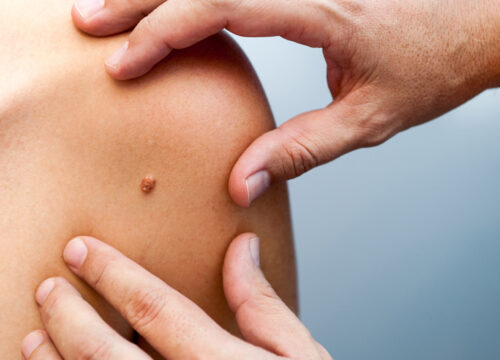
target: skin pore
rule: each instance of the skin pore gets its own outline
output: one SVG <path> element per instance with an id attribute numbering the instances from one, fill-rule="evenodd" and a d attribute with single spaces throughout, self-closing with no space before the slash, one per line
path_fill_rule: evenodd
<path id="1" fill-rule="evenodd" d="M 294 259 L 286 187 L 278 186 L 248 209 L 238 208 L 229 197 L 227 186 L 230 171 L 239 155 L 258 136 L 274 126 L 267 102 L 251 68 L 242 54 L 227 37 L 219 35 L 181 52 L 176 52 L 147 76 L 133 81 L 117 82 L 109 78 L 102 67 L 103 60 L 124 41 L 126 34 L 104 39 L 92 38 L 76 31 L 69 16 L 72 0 L 21 0 L 14 2 L 0 0 L 0 9 L 6 20 L 0 24 L 0 65 L 3 73 L 0 85 L 0 224 L 0 305 L 4 310 L 0 323 L 0 353 L 2 358 L 19 359 L 19 343 L 29 331 L 42 326 L 34 299 L 34 290 L 44 278 L 61 275 L 69 280 L 97 310 L 103 318 L 129 340 L 134 336 L 130 327 L 115 311 L 68 270 L 60 256 L 68 240 L 78 235 L 94 236 L 110 244 L 194 301 L 220 324 L 234 333 L 238 332 L 222 291 L 221 272 L 223 257 L 229 243 L 236 235 L 246 231 L 256 232 L 261 240 L 261 262 L 263 270 L 275 290 L 292 309 L 297 310 Z"/>

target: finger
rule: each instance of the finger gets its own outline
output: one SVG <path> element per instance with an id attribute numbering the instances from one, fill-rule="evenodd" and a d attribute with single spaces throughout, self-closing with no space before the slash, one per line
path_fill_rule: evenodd
<path id="1" fill-rule="evenodd" d="M 326 108 L 302 114 L 283 124 L 278 128 L 262 135 L 253 142 L 238 159 L 231 172 L 229 182 L 229 192 L 236 204 L 246 207 L 265 192 L 273 183 L 294 178 L 318 166 L 333 160 L 346 153 L 359 148 L 377 145 L 383 142 L 396 133 L 394 126 L 388 128 L 385 114 L 379 113 L 380 106 L 370 101 L 369 96 L 349 95 L 345 98 L 333 103 Z"/>
<path id="2" fill-rule="evenodd" d="M 224 354 L 231 354 L 237 352 L 242 343 L 220 327 L 194 303 L 123 255 L 111 247 L 96 239 L 88 237 L 80 237 L 70 241 L 64 252 L 64 258 L 72 270 L 98 291 L 109 303 L 115 307 L 134 328 L 161 354 L 167 358 L 225 358 Z"/>
<path id="3" fill-rule="evenodd" d="M 135 345 L 125 340 L 100 318 L 96 312 L 64 278 L 51 278 L 44 281 L 39 287 L 35 297 L 40 307 L 40 311 L 45 328 L 63 358 L 70 359 L 131 359 L 138 360 L 151 358 Z"/>
<path id="4" fill-rule="evenodd" d="M 279 355 L 294 358 L 317 358 L 319 354 L 314 341 L 309 332 L 296 316 L 283 302 L 277 295 L 265 278 L 259 267 L 259 239 L 253 234 L 246 233 L 239 236 L 231 243 L 226 254 L 223 270 L 223 281 L 224 289 L 230 308 L 234 311 L 239 328 L 244 338 L 254 344 L 267 349 Z"/>
<path id="5" fill-rule="evenodd" d="M 23 339 L 22 346 L 22 354 L 25 360 L 62 360 L 56 349 L 50 340 L 48 334 L 43 330 L 35 330 L 29 334 Z"/>
<path id="6" fill-rule="evenodd" d="M 325 108 L 300 115 L 288 121 L 276 129 L 262 135 L 253 142 L 238 159 L 231 172 L 229 182 L 229 192 L 234 201 L 240 206 L 247 207 L 270 187 L 272 183 L 294 178 L 317 166 L 329 161 L 352 149 L 352 135 L 349 129 L 340 122 L 335 121 L 335 112 L 330 108 Z"/>
<path id="7" fill-rule="evenodd" d="M 147 72 L 158 62 L 169 54 L 171 50 L 185 48 L 220 31 L 225 28 L 236 34 L 244 36 L 280 36 L 309 46 L 324 47 L 330 40 L 332 18 L 327 15 L 325 2 L 316 0 L 301 1 L 297 0 L 252 1 L 248 0 L 169 0 L 161 5 L 140 21 L 129 37 L 129 41 L 107 60 L 107 69 L 110 75 L 117 79 L 128 79 L 137 77 Z"/>
<path id="8" fill-rule="evenodd" d="M 80 29 L 90 34 L 100 36 L 109 35 L 121 32 L 130 28 L 137 24 L 141 19 L 167 0 L 77 0 L 74 4 L 72 10 L 72 16 L 74 24 Z"/>

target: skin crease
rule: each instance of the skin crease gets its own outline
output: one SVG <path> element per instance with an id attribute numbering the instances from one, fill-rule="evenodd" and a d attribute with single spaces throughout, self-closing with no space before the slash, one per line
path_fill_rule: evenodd
<path id="1" fill-rule="evenodd" d="M 293 310 L 297 310 L 294 259 L 286 186 L 280 186 L 246 210 L 237 207 L 228 195 L 227 182 L 231 167 L 241 153 L 256 137 L 274 126 L 267 102 L 249 64 L 233 43 L 223 36 L 214 37 L 188 50 L 174 54 L 146 77 L 130 82 L 115 82 L 106 75 L 101 63 L 125 39 L 126 34 L 106 39 L 94 39 L 76 31 L 69 16 L 72 1 L 63 0 L 2 2 L 0 9 L 6 20 L 0 24 L 0 63 L 3 73 L 0 85 L 0 227 L 2 231 L 0 261 L 0 304 L 4 310 L 0 323 L 0 353 L 2 358 L 19 359 L 19 343 L 27 333 L 42 326 L 33 297 L 34 290 L 41 281 L 51 276 L 62 276 L 69 280 L 112 326 L 128 339 L 132 337 L 132 330 L 105 302 L 72 274 L 62 261 L 61 253 L 68 240 L 77 235 L 94 236 L 110 244 L 198 304 L 223 327 L 237 334 L 233 316 L 222 293 L 222 260 L 228 244 L 238 234 L 251 230 L 260 236 L 262 268 L 275 290 Z M 157 185 L 146 197 L 139 187 L 144 176 L 154 176 Z"/>
<path id="2" fill-rule="evenodd" d="M 272 183 L 292 178 L 355 149 L 381 144 L 399 132 L 428 121 L 460 105 L 481 92 L 500 84 L 500 0 L 419 0 L 410 2 L 405 0 L 272 0 L 168 0 L 146 0 L 139 2 L 122 2 L 118 0 L 108 0 L 104 9 L 86 19 L 74 7 L 72 12 L 74 23 L 89 34 L 106 35 L 137 25 L 128 38 L 127 50 L 119 60 L 115 57 L 107 62 L 108 74 L 117 79 L 131 79 L 147 73 L 157 61 L 168 55 L 171 49 L 184 48 L 224 28 L 243 36 L 279 36 L 308 46 L 322 48 L 327 65 L 328 82 L 334 101 L 325 108 L 299 115 L 254 141 L 235 164 L 230 177 L 229 190 L 234 201 L 241 206 L 248 206 L 249 193 L 262 193 L 266 183 L 250 177 L 263 171 L 268 171 Z M 257 188 L 246 190 L 249 183 L 259 184 Z"/>

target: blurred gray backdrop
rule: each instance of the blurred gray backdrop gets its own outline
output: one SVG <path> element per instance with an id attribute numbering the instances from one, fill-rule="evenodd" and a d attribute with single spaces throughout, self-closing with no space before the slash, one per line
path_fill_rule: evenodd
<path id="1" fill-rule="evenodd" d="M 301 317 L 316 339 L 326 347 L 337 360 L 465 359 L 500 360 L 500 90 L 491 90 L 435 121 L 400 134 L 382 146 L 357 151 L 319 168 L 289 183 L 298 265 Z M 254 39 L 235 37 L 252 62 L 264 86 L 278 124 L 301 112 L 322 107 L 330 102 L 321 50 L 304 47 L 278 38 Z"/>

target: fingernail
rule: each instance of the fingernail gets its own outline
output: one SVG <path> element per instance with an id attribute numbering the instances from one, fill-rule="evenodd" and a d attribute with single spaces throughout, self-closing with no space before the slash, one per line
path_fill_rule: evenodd
<path id="1" fill-rule="evenodd" d="M 35 330 L 29 334 L 24 338 L 22 342 L 21 349 L 23 356 L 27 359 L 30 357 L 31 353 L 37 349 L 45 340 L 45 338 L 41 331 L 37 330 Z"/>
<path id="2" fill-rule="evenodd" d="M 260 261 L 259 238 L 255 237 L 249 241 L 249 250 L 255 265 L 258 267 L 260 267 Z"/>
<path id="3" fill-rule="evenodd" d="M 254 200 L 260 196 L 269 188 L 270 184 L 270 176 L 268 171 L 262 170 L 250 176 L 246 179 L 246 184 L 248 201 L 250 205 Z"/>
<path id="4" fill-rule="evenodd" d="M 85 244 L 81 238 L 78 237 L 71 240 L 66 246 L 63 253 L 63 258 L 66 263 L 71 267 L 76 270 L 78 270 L 86 259 L 88 252 L 88 250 Z"/>
<path id="5" fill-rule="evenodd" d="M 35 298 L 37 302 L 39 305 L 43 305 L 43 304 L 50 293 L 53 289 L 55 285 L 55 281 L 53 278 L 49 278 L 41 283 L 41 284 L 36 292 Z"/>
<path id="6" fill-rule="evenodd" d="M 77 9 L 80 14 L 84 19 L 88 19 L 96 14 L 103 8 L 105 3 L 104 0 L 78 0 L 75 4 L 76 9 Z"/>
<path id="7" fill-rule="evenodd" d="M 107 66 L 114 68 L 116 68 L 118 64 L 127 50 L 129 45 L 129 41 L 126 41 L 123 45 L 110 56 L 105 62 Z"/>

